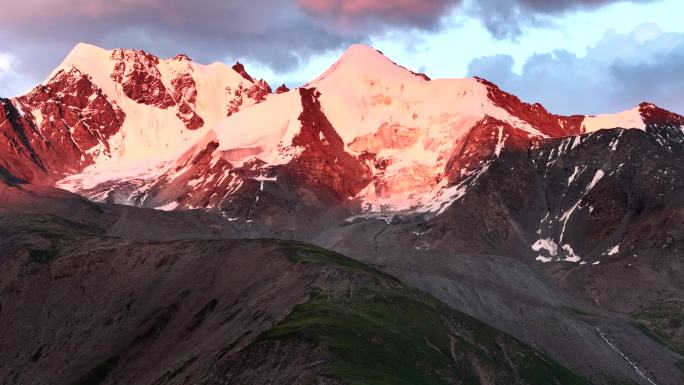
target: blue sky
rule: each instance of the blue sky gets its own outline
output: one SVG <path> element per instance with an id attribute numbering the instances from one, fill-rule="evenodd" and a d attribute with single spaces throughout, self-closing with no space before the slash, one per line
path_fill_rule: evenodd
<path id="1" fill-rule="evenodd" d="M 0 46 L 0 96 L 11 96 L 22 92 L 41 81 L 77 41 L 85 41 L 105 47 L 142 48 L 164 57 L 184 51 L 200 62 L 219 60 L 231 63 L 238 59 L 245 63 L 249 72 L 276 85 L 284 82 L 293 87 L 312 79 L 334 62 L 348 44 L 360 42 L 372 45 L 400 64 L 426 73 L 433 78 L 445 77 L 482 76 L 529 102 L 540 102 L 556 113 L 595 113 L 620 111 L 647 100 L 684 114 L 684 77 L 678 74 L 684 70 L 684 4 L 679 0 L 640 0 L 624 1 L 602 0 L 421 0 L 401 0 L 390 6 L 385 2 L 370 0 L 263 0 L 248 6 L 228 0 L 200 0 L 191 8 L 179 0 L 145 0 L 25 0 L 20 4 L 14 1 L 0 19 L 0 37 L 6 44 Z"/>

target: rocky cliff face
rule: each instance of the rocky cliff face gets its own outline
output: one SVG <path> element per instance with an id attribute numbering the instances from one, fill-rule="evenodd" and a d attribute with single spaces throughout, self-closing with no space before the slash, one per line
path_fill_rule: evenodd
<path id="1" fill-rule="evenodd" d="M 164 85 L 161 79 L 161 73 L 157 67 L 159 63 L 159 58 L 140 50 L 127 50 L 117 49 L 112 52 L 111 59 L 114 63 L 114 70 L 111 75 L 112 79 L 122 86 L 123 91 L 125 95 L 136 102 L 154 106 L 161 109 L 165 109 L 175 105 L 174 98 Z"/>
<path id="2" fill-rule="evenodd" d="M 26 182 L 45 184 L 53 184 L 60 175 L 77 172 L 93 162 L 95 157 L 110 154 L 109 139 L 121 129 L 126 115 L 118 105 L 108 100 L 100 88 L 93 83 L 90 77 L 82 73 L 77 69 L 73 68 L 67 71 L 61 70 L 56 73 L 48 84 L 39 86 L 26 95 L 12 100 L 2 100 L 3 115 L 3 166 L 17 178 Z"/>

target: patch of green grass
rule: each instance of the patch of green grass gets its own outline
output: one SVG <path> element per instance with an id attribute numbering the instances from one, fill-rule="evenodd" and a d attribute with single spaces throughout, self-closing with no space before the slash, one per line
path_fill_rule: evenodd
<path id="1" fill-rule="evenodd" d="M 59 256 L 64 246 L 86 238 L 101 237 L 105 234 L 100 228 L 75 222 L 53 215 L 24 214 L 16 216 L 0 216 L 0 233 L 7 234 L 17 237 L 28 250 L 29 261 L 41 264 L 49 264 Z"/>
<path id="2" fill-rule="evenodd" d="M 353 383 L 378 384 L 439 384 L 444 382 L 431 380 L 433 374 L 437 377 L 449 377 L 449 372 L 439 373 L 440 368 L 448 366 L 448 357 L 443 354 L 448 348 L 442 338 L 445 334 L 443 322 L 434 311 L 422 311 L 434 305 L 417 299 L 408 301 L 397 293 L 383 289 L 350 291 L 346 297 L 332 298 L 323 292 L 306 304 L 299 306 L 285 322 L 265 334 L 263 338 L 279 338 L 298 337 L 307 339 L 330 348 L 337 358 L 330 368 L 336 375 Z M 433 348 L 427 342 L 437 345 Z"/>
<path id="3" fill-rule="evenodd" d="M 598 315 L 585 310 L 573 307 L 567 307 L 568 310 L 579 316 L 598 317 Z"/>
<path id="4" fill-rule="evenodd" d="M 330 264 L 358 272 L 364 272 L 373 275 L 381 276 L 396 281 L 396 279 L 374 268 L 338 253 L 313 245 L 301 242 L 293 241 L 277 240 L 277 245 L 283 250 L 290 259 L 297 262 L 314 263 L 323 263 Z"/>
<path id="5" fill-rule="evenodd" d="M 561 384 L 590 384 L 519 341 L 468 316 L 451 309 L 430 296 L 398 284 L 390 285 L 349 289 L 346 293 L 318 291 L 307 303 L 297 306 L 283 322 L 262 335 L 259 339 L 304 339 L 324 347 L 331 352 L 333 358 L 328 367 L 330 374 L 351 384 L 378 385 L 402 385 L 481 384 L 481 376 L 498 383 L 521 383 L 534 385 Z"/>
<path id="6" fill-rule="evenodd" d="M 84 237 L 99 236 L 104 235 L 104 231 L 99 227 L 80 223 L 68 220 L 55 215 L 47 214 L 21 214 L 23 215 L 5 217 L 0 215 L 0 228 L 6 231 L 30 233 L 38 235 L 48 239 L 56 239 L 61 238 L 73 240 Z"/>
<path id="7" fill-rule="evenodd" d="M 684 301 L 680 300 L 670 300 L 635 312 L 631 315 L 634 325 L 640 329 L 645 334 L 659 343 L 684 356 Z"/>
<path id="8" fill-rule="evenodd" d="M 29 257 L 31 261 L 36 263 L 43 264 L 47 264 L 49 263 L 58 257 L 59 253 L 56 249 L 29 249 Z"/>
<path id="9" fill-rule="evenodd" d="M 33 231 L 46 238 L 51 239 L 64 239 L 73 240 L 86 237 L 100 236 L 104 234 L 103 230 L 97 227 L 74 222 L 54 215 L 42 215 L 38 216 L 29 216 L 23 223 Z"/>

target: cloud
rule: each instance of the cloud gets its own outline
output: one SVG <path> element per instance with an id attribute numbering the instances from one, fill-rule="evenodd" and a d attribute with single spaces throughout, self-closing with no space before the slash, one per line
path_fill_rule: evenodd
<path id="1" fill-rule="evenodd" d="M 257 61 L 277 71 L 292 70 L 312 56 L 339 49 L 356 42 L 367 42 L 370 35 L 391 29 L 406 28 L 435 29 L 438 22 L 459 0 L 396 0 L 392 2 L 365 0 L 262 0 L 256 1 L 228 0 L 23 0 L 8 2 L 0 13 L 0 36 L 3 42 L 3 49 L 10 50 L 31 66 L 25 70 L 32 74 L 49 72 L 46 66 L 54 67 L 68 50 L 78 42 L 83 41 L 106 47 L 142 48 L 163 56 L 172 56 L 182 51 L 201 62 L 242 59 Z"/>
<path id="2" fill-rule="evenodd" d="M 660 0 L 472 0 L 467 2 L 467 9 L 468 13 L 479 19 L 496 39 L 514 39 L 521 35 L 525 26 L 529 25 L 550 24 L 549 16 L 558 15 L 570 11 L 593 9 L 619 2 L 644 3 L 652 2 Z"/>
<path id="3" fill-rule="evenodd" d="M 398 0 L 390 1 L 368 0 L 295 0 L 310 16 L 327 22 L 332 21 L 336 27 L 349 28 L 357 28 L 361 26 L 372 30 L 381 28 L 390 25 L 394 26 L 415 27 L 423 29 L 432 29 L 436 27 L 441 19 L 452 9 L 461 3 L 461 0 Z"/>
<path id="4" fill-rule="evenodd" d="M 107 48 L 123 47 L 144 49 L 161 56 L 170 57 L 182 52 L 201 62 L 244 60 L 260 63 L 278 73 L 291 72 L 314 56 L 341 49 L 353 43 L 368 42 L 371 37 L 401 31 L 403 44 L 412 45 L 412 30 L 435 31 L 442 27 L 445 16 L 458 12 L 480 18 L 498 38 L 509 36 L 508 30 L 517 30 L 530 18 L 524 11 L 532 15 L 551 14 L 578 7 L 601 6 L 614 0 L 563 0 L 559 1 L 521 0 L 263 0 L 254 1 L 232 0 L 22 0 L 6 2 L 0 13 L 0 39 L 3 51 L 10 52 L 22 63 L 20 76 L 39 81 L 50 72 L 77 42 L 87 42 Z"/>
<path id="5" fill-rule="evenodd" d="M 110 47 L 143 48 L 164 56 L 173 56 L 182 50 L 201 61 L 213 61 L 228 58 L 253 58 L 275 68 L 284 68 L 296 66 L 300 58 L 322 50 L 339 47 L 344 40 L 308 20 L 294 4 L 277 0 L 261 0 L 256 2 L 209 0 L 188 1 L 182 0 L 93 0 L 85 2 L 74 0 L 25 0 L 10 3 L 0 15 L 0 35 L 5 32 L 3 41 L 24 56 L 31 54 L 31 59 L 42 54 L 44 46 L 58 47 L 63 56 L 76 42 L 83 41 Z"/>
<path id="6" fill-rule="evenodd" d="M 10 94 L 4 94 L 3 90 L 18 90 L 22 92 L 29 89 L 33 85 L 29 79 L 16 71 L 16 69 L 21 64 L 13 54 L 0 51 L 0 97 L 5 96 Z"/>
<path id="7" fill-rule="evenodd" d="M 144 49 L 160 56 L 170 57 L 182 52 L 201 62 L 245 60 L 259 63 L 277 72 L 293 71 L 314 56 L 341 49 L 353 43 L 368 41 L 370 35 L 400 28 L 436 28 L 437 22 L 456 0 L 399 0 L 392 2 L 361 0 L 341 1 L 283 0 L 260 0 L 256 1 L 228 0 L 24 0 L 7 2 L 0 13 L 0 39 L 3 51 L 10 52 L 22 62 L 21 75 L 40 81 L 55 67 L 76 43 L 85 42 L 108 48 L 118 47 Z"/>
<path id="8" fill-rule="evenodd" d="M 360 27 L 371 31 L 389 26 L 414 27 L 427 30 L 439 28 L 441 20 L 453 10 L 457 9 L 470 16 L 480 20 L 490 33 L 497 39 L 515 39 L 522 33 L 524 27 L 528 25 L 549 24 L 549 18 L 569 11 L 593 9 L 619 2 L 646 3 L 660 0 L 396 0 L 392 1 L 382 0 L 295 0 L 313 18 L 322 20 L 335 27 L 350 30 Z"/>
<path id="9" fill-rule="evenodd" d="M 6 53 L 0 52 L 0 75 L 7 73 L 12 69 L 12 67 L 14 60 L 15 60 L 13 55 Z"/>
<path id="10" fill-rule="evenodd" d="M 294 70 L 312 56 L 343 48 L 354 42 L 365 41 L 366 35 L 356 31 L 337 33 L 312 19 L 293 1 L 271 0 L 248 1 L 236 0 L 33 0 L 7 2 L 0 13 L 0 38 L 2 50 L 10 52 L 22 61 L 21 74 L 34 80 L 34 84 L 42 80 L 64 57 L 77 42 L 85 42 L 108 48 L 128 48 L 143 49 L 163 57 L 171 57 L 184 52 L 198 62 L 209 63 L 216 61 L 232 62 L 238 59 L 259 63 L 278 72 Z M 6 87 L 15 94 L 19 89 Z M 7 91 L 0 90 L 0 94 L 7 96 Z"/>
<path id="11" fill-rule="evenodd" d="M 684 99 L 681 94 L 684 89 L 684 79 L 681 75 L 681 70 L 684 66 L 684 33 L 664 33 L 654 24 L 644 24 L 629 34 L 617 34 L 610 31 L 592 47 L 588 47 L 586 55 L 580 57 L 563 49 L 530 57 L 523 65 L 520 73 L 514 72 L 514 59 L 506 55 L 484 57 L 473 60 L 469 66 L 469 74 L 486 78 L 529 102 L 539 101 L 552 111 L 565 114 L 578 113 L 589 114 L 615 112 L 633 107 L 643 101 L 649 101 L 679 113 L 684 113 Z"/>
<path id="12" fill-rule="evenodd" d="M 618 80 L 612 94 L 621 99 L 631 101 L 645 99 L 684 115 L 684 79 L 681 74 L 684 67 L 684 43 L 677 51 L 659 54 L 649 62 L 640 62 L 616 61 L 610 68 L 610 72 L 613 78 Z"/>
<path id="13" fill-rule="evenodd" d="M 227 0 L 24 0 L 7 2 L 0 13 L 0 35 L 7 46 L 38 45 L 43 47 L 48 45 L 64 52 L 80 40 L 100 45 L 147 48 L 164 55 L 173 56 L 181 50 L 204 61 L 236 57 L 255 59 L 277 70 L 292 69 L 311 55 L 339 48 L 347 44 L 367 40 L 370 35 L 392 29 L 413 28 L 432 30 L 439 28 L 442 18 L 462 4 L 462 0 L 262 0 L 257 1 Z M 615 0 L 570 0 L 554 1 L 528 0 L 482 0 L 469 2 L 486 24 L 503 17 L 510 21 L 519 16 L 507 16 L 510 10 L 528 9 L 538 13 L 549 13 L 579 5 L 601 5 Z"/>

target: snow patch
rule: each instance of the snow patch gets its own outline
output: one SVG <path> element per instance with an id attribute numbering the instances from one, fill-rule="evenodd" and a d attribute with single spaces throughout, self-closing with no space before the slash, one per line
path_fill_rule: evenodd
<path id="1" fill-rule="evenodd" d="M 577 145 L 581 143 L 581 136 L 577 135 L 578 136 L 573 137 L 571 145 L 571 150 L 575 148 Z"/>
<path id="2" fill-rule="evenodd" d="M 501 127 L 498 127 L 498 137 L 497 144 L 495 150 L 495 154 L 498 158 L 500 155 L 505 143 L 505 139 L 506 139 L 503 134 L 503 127 L 499 126 Z"/>
<path id="3" fill-rule="evenodd" d="M 126 180 L 139 179 L 144 180 L 153 179 L 163 174 L 168 168 L 169 164 L 165 163 L 145 162 L 138 164 L 127 164 L 117 168 L 108 167 L 106 164 L 95 164 L 87 167 L 79 174 L 68 176 L 56 183 L 57 187 L 71 191 L 80 191 L 92 189 L 101 184 L 108 182 L 113 183 L 117 181 Z"/>
<path id="4" fill-rule="evenodd" d="M 576 167 L 575 165 L 573 173 L 568 179 L 568 185 L 572 184 L 572 183 L 575 179 L 577 176 L 580 169 L 577 165 Z"/>
<path id="5" fill-rule="evenodd" d="M 175 201 L 173 201 L 166 204 L 159 206 L 155 207 L 155 209 L 160 210 L 167 211 L 171 211 L 175 209 L 179 206 L 179 203 Z"/>
<path id="6" fill-rule="evenodd" d="M 573 206 L 570 210 L 567 211 L 561 216 L 560 220 L 563 221 L 563 224 L 559 240 L 563 240 L 567 224 L 568 221 L 581 202 L 581 197 Z"/>
<path id="7" fill-rule="evenodd" d="M 622 128 L 636 128 L 644 131 L 646 127 L 641 115 L 640 108 L 637 107 L 629 110 L 614 114 L 605 114 L 585 117 L 582 126 L 584 132 L 588 133 L 597 131 L 601 129 Z"/>
<path id="8" fill-rule="evenodd" d="M 549 238 L 539 239 L 531 246 L 533 251 L 537 252 L 544 251 L 548 256 L 539 254 L 535 259 L 543 263 L 551 262 L 558 259 L 559 253 L 562 250 L 565 256 L 562 261 L 578 263 L 582 259 L 577 255 L 569 244 L 565 244 L 560 246 L 553 240 Z"/>
<path id="9" fill-rule="evenodd" d="M 31 109 L 31 113 L 34 117 L 35 123 L 38 129 L 41 130 L 44 118 L 40 109 Z"/>
<path id="10" fill-rule="evenodd" d="M 592 180 L 588 186 L 586 190 L 586 192 L 587 192 L 593 188 L 604 176 L 605 175 L 604 171 L 599 169 L 600 170 L 597 170 Z"/>
<path id="11" fill-rule="evenodd" d="M 545 239 L 540 239 L 535 242 L 531 247 L 533 251 L 539 252 L 541 250 L 545 250 L 552 256 L 557 256 L 558 250 L 558 246 L 550 237 Z"/>
<path id="12" fill-rule="evenodd" d="M 561 247 L 566 253 L 566 258 L 565 256 L 564 261 L 570 262 L 574 262 L 574 263 L 578 262 L 582 259 L 577 255 L 569 244 L 565 244 Z"/>
<path id="13" fill-rule="evenodd" d="M 610 146 L 609 144 L 610 151 L 616 151 L 619 140 L 624 132 L 624 130 L 620 130 L 620 131 L 617 137 L 611 141 Z"/>

